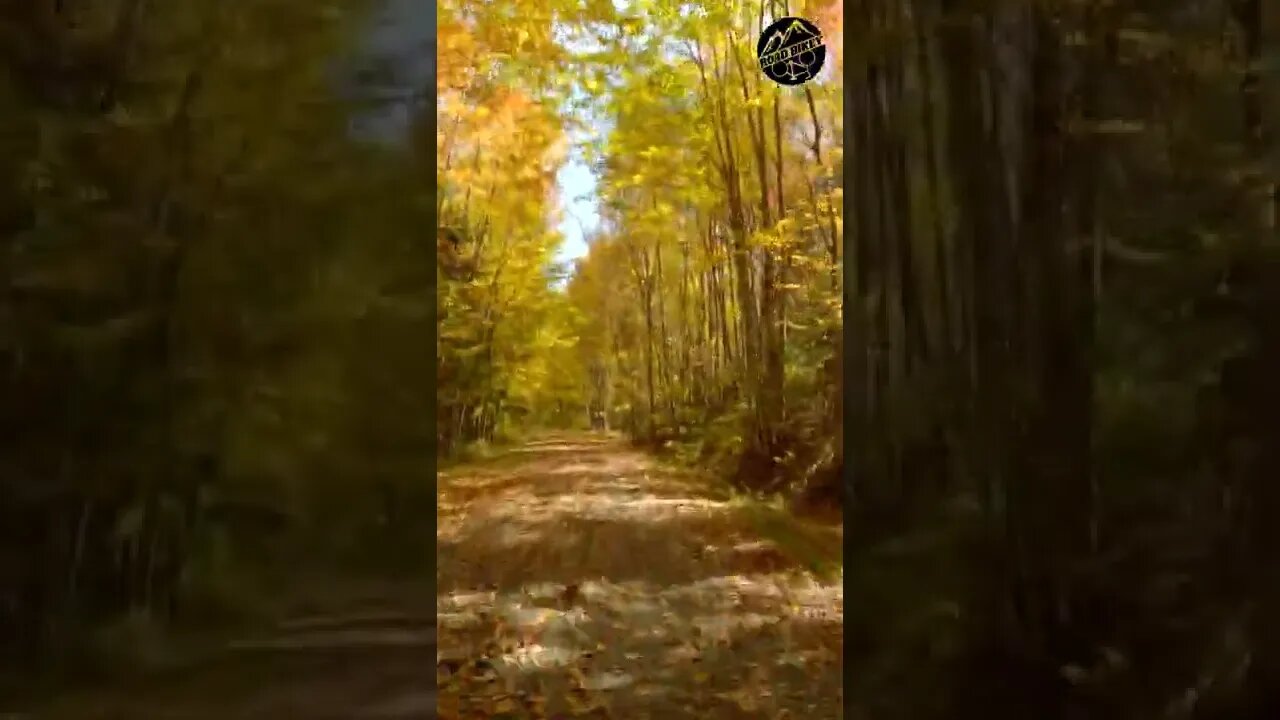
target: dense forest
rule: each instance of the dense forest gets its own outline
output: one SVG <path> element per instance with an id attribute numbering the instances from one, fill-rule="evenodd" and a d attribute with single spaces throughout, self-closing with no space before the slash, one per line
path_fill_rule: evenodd
<path id="1" fill-rule="evenodd" d="M 442 261 L 438 300 L 441 346 L 437 424 L 442 451 L 495 436 L 526 421 L 620 429 L 653 447 L 695 443 L 702 454 L 757 468 L 751 481 L 771 488 L 781 478 L 801 479 L 824 471 L 829 490 L 838 486 L 841 207 L 840 10 L 832 3 L 807 11 L 827 30 L 830 58 L 820 78 L 790 91 L 759 73 L 753 46 L 767 18 L 763 5 L 648 3 L 621 15 L 610 6 L 588 7 L 564 27 L 561 45 L 505 15 L 464 8 L 440 16 L 438 155 Z M 569 109 L 573 123 L 608 128 L 579 147 L 596 169 L 602 216 L 586 257 L 576 263 L 564 293 L 548 284 L 547 265 L 556 239 L 545 222 L 555 161 L 568 144 L 552 113 L 556 103 Z M 467 74 L 477 53 L 497 55 L 520 67 L 505 84 Z"/>
<path id="2" fill-rule="evenodd" d="M 435 469 L 543 427 L 620 432 L 640 446 L 756 494 L 781 494 L 796 514 L 842 506 L 848 533 L 844 708 L 857 718 L 1003 717 L 1270 720 L 1280 717 L 1280 435 L 1280 273 L 1280 6 L 1261 0 L 861 0 L 854 2 L 437 2 L 435 87 L 401 88 L 387 63 L 360 61 L 359 43 L 380 3 L 358 0 L 152 3 L 141 0 L 34 0 L 0 4 L 0 666 L 77 662 L 128 627 L 231 613 L 248 589 L 285 567 L 398 564 L 429 574 Z M 761 28 L 790 13 L 823 29 L 827 68 L 810 83 L 782 88 L 760 74 L 754 51 Z M 585 258 L 562 265 L 556 174 L 572 154 L 594 167 L 600 216 Z M 362 136 L 354 119 L 391 101 L 410 107 L 410 131 L 395 143 Z"/>
<path id="3" fill-rule="evenodd" d="M 846 617 L 847 696 L 867 700 L 869 717 L 965 716 L 1131 718 L 1268 718 L 1280 716 L 1277 543 L 1278 383 L 1275 151 L 1277 6 L 1257 1 L 974 2 L 857 2 L 849 9 L 845 90 L 850 224 L 845 239 L 847 525 L 858 549 L 847 561 L 846 586 L 865 604 Z"/>
<path id="4" fill-rule="evenodd" d="M 376 59 L 360 58 L 358 37 L 376 8 L 367 3 L 266 0 L 251 3 L 40 0 L 0 5 L 0 382 L 0 655 L 7 661 L 74 660 L 123 628 L 184 616 L 207 618 L 237 605 L 250 562 L 283 568 L 321 556 L 349 556 L 384 542 L 417 544 L 401 556 L 430 555 L 430 524 L 386 522 L 389 512 L 431 513 L 433 251 L 422 239 L 432 221 L 432 151 L 425 136 L 391 146 L 358 137 L 351 120 L 388 100 Z"/>

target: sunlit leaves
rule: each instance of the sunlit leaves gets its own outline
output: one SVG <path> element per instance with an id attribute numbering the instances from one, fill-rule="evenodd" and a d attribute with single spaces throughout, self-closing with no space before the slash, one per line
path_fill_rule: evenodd
<path id="1" fill-rule="evenodd" d="M 443 409 L 444 417 L 490 409 L 499 397 L 526 409 L 535 404 L 555 374 L 549 362 L 560 342 L 565 313 L 553 310 L 557 299 L 549 286 L 551 257 L 559 238 L 549 230 L 555 220 L 554 177 L 566 154 L 565 129 L 555 104 L 571 90 L 557 64 L 562 52 L 546 23 L 548 8 L 513 4 L 481 12 L 471 6 L 441 10 L 461 19 L 453 44 L 469 49 L 471 65 L 497 71 L 465 76 L 466 82 L 449 86 L 437 105 L 437 186 L 440 224 L 458 228 L 463 239 L 458 252 L 468 259 L 456 277 L 447 277 L 438 285 L 439 331 L 438 362 L 455 392 Z"/>
<path id="2" fill-rule="evenodd" d="M 649 413 L 648 423 L 675 423 L 690 393 L 741 382 L 742 360 L 731 356 L 747 347 L 745 337 L 761 330 L 748 324 L 741 303 L 785 302 L 793 340 L 808 346 L 827 342 L 832 297 L 838 297 L 830 250 L 840 228 L 837 164 L 841 117 L 839 88 L 828 78 L 812 82 L 809 95 L 781 91 L 755 73 L 754 41 L 760 6 L 754 2 L 702 3 L 653 0 L 628 4 L 628 11 L 642 18 L 645 34 L 614 41 L 628 57 L 614 73 L 618 83 L 598 95 L 613 123 L 599 150 L 601 206 L 608 231 L 595 243 L 570 287 L 570 295 L 590 318 L 579 341 L 585 363 L 598 363 L 612 387 L 598 399 L 611 405 L 615 419 Z M 830 351 L 790 352 L 787 373 L 811 378 L 815 361 Z M 774 299 L 764 300 L 764 264 L 787 274 L 770 280 Z M 839 9 L 823 8 L 831 35 L 841 34 Z M 821 163 L 811 155 L 815 122 L 823 136 Z M 749 408 L 750 399 L 739 395 L 730 417 Z M 751 272 L 749 296 L 734 289 Z M 675 406 L 666 416 L 652 417 L 665 402 Z"/>
<path id="3" fill-rule="evenodd" d="M 563 398 L 581 393 L 585 368 L 607 353 L 610 365 L 634 374 L 661 348 L 666 357 L 696 341 L 687 297 L 706 302 L 711 279 L 696 280 L 689 273 L 716 273 L 715 292 L 728 293 L 731 280 L 718 275 L 744 251 L 757 262 L 770 255 L 795 271 L 828 274 L 813 258 L 825 258 L 839 207 L 824 176 L 833 176 L 840 119 L 839 94 L 816 82 L 809 107 L 806 96 L 781 92 L 754 73 L 754 29 L 760 7 L 753 2 L 713 3 L 637 0 L 621 11 L 611 3 L 536 8 L 517 1 L 485 10 L 460 4 L 441 13 L 458 20 L 448 44 L 478 54 L 476 66 L 495 69 L 465 76 L 438 104 L 437 154 L 447 159 L 438 172 L 443 222 L 464 229 L 475 255 L 468 282 L 442 284 L 443 323 L 459 326 L 443 336 L 465 347 L 483 346 L 486 369 L 467 371 L 476 393 L 494 393 L 493 380 L 528 404 L 547 387 Z M 541 231 L 557 219 L 550 192 L 569 128 L 595 135 L 581 154 L 598 172 L 599 209 L 606 228 L 572 281 L 566 307 L 544 293 L 554 235 Z M 520 20 L 522 16 L 557 19 L 550 48 Z M 807 163 L 813 122 L 821 123 L 826 152 L 821 167 Z M 788 198 L 767 220 L 758 207 L 762 190 Z M 770 135 L 762 169 L 750 149 L 761 130 Z M 722 324 L 739 322 L 738 299 L 731 293 L 724 303 Z M 798 296 L 805 282 L 778 280 L 778 293 Z M 736 241 L 729 232 L 731 202 L 745 227 Z M 562 382 L 571 365 L 577 370 L 578 390 Z M 608 132 L 581 120 L 603 114 Z M 517 324 L 505 319 L 515 307 L 527 312 Z M 564 339 L 577 336 L 574 353 L 563 355 Z M 618 407 L 635 407 L 621 392 L 611 400 Z M 636 310 L 641 300 L 651 305 L 648 321 Z M 673 372 L 669 356 L 656 369 L 664 375 Z M 774 159 L 773 134 L 783 147 L 782 157 Z M 539 339 L 554 326 L 557 343 Z M 735 338 L 740 331 L 727 325 L 717 330 Z M 528 77 L 501 69 L 529 68 Z M 699 367 L 712 367 L 699 348 Z M 442 362 L 448 364 L 449 347 L 442 346 Z M 666 335 L 650 338 L 660 324 Z"/>

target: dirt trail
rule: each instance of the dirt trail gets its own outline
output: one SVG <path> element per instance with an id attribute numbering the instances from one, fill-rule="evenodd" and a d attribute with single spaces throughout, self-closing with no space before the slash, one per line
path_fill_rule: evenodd
<path id="1" fill-rule="evenodd" d="M 794 557 L 760 536 L 761 527 L 772 527 L 793 538 L 803 537 L 809 552 L 839 556 L 840 531 L 760 516 L 757 507 L 733 502 L 707 479 L 661 466 L 617 440 L 588 436 L 559 436 L 536 441 L 492 461 L 441 474 L 438 523 L 440 665 L 437 670 L 441 718 L 589 716 L 627 718 L 841 718 L 842 592 L 840 576 L 818 579 Z"/>
<path id="2" fill-rule="evenodd" d="M 436 613 L 433 620 L 430 596 L 410 586 L 381 586 L 293 617 L 257 637 L 235 640 L 202 664 L 64 701 L 44 712 L 18 716 L 35 720 L 336 720 L 433 718 L 474 718 L 804 718 L 810 720 L 841 717 L 842 595 L 839 575 L 820 579 L 762 535 L 803 537 L 805 552 L 839 557 L 839 531 L 761 515 L 756 506 L 733 502 L 705 478 L 663 467 L 617 440 L 581 434 L 542 438 L 482 462 L 453 468 L 439 474 Z"/>

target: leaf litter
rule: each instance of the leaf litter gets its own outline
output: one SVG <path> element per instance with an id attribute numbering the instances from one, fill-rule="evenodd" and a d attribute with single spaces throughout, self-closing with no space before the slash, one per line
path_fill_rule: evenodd
<path id="1" fill-rule="evenodd" d="M 780 553 L 728 504 L 703 497 L 707 486 L 654 466 L 648 458 L 619 444 L 577 445 L 569 440 L 560 452 L 544 452 L 524 463 L 506 464 L 499 490 L 469 494 L 467 502 L 453 504 L 463 516 L 441 523 L 440 545 L 455 548 L 439 562 L 440 612 L 438 657 L 439 709 L 441 719 L 484 717 L 597 717 L 642 718 L 840 717 L 843 601 L 840 579 L 818 579 L 799 564 L 779 563 Z M 443 497 L 466 489 L 469 475 L 462 467 L 440 484 Z M 772 557 L 770 568 L 752 566 L 753 557 Z"/>

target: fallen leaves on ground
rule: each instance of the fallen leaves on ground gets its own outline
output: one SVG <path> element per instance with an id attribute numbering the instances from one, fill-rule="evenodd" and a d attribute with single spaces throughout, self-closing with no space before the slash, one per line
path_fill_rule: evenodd
<path id="1" fill-rule="evenodd" d="M 843 601 L 839 578 L 820 580 L 752 530 L 730 504 L 703 497 L 696 481 L 666 473 L 640 454 L 613 444 L 580 444 L 567 439 L 548 450 L 545 444 L 526 463 L 505 463 L 498 474 L 458 468 L 440 486 L 445 498 L 460 490 L 468 501 L 454 505 L 458 514 L 441 518 L 442 543 L 456 550 L 440 561 L 439 634 L 439 707 L 442 720 L 481 717 L 598 717 L 643 718 L 840 717 Z M 487 492 L 470 492 L 479 483 Z"/>

